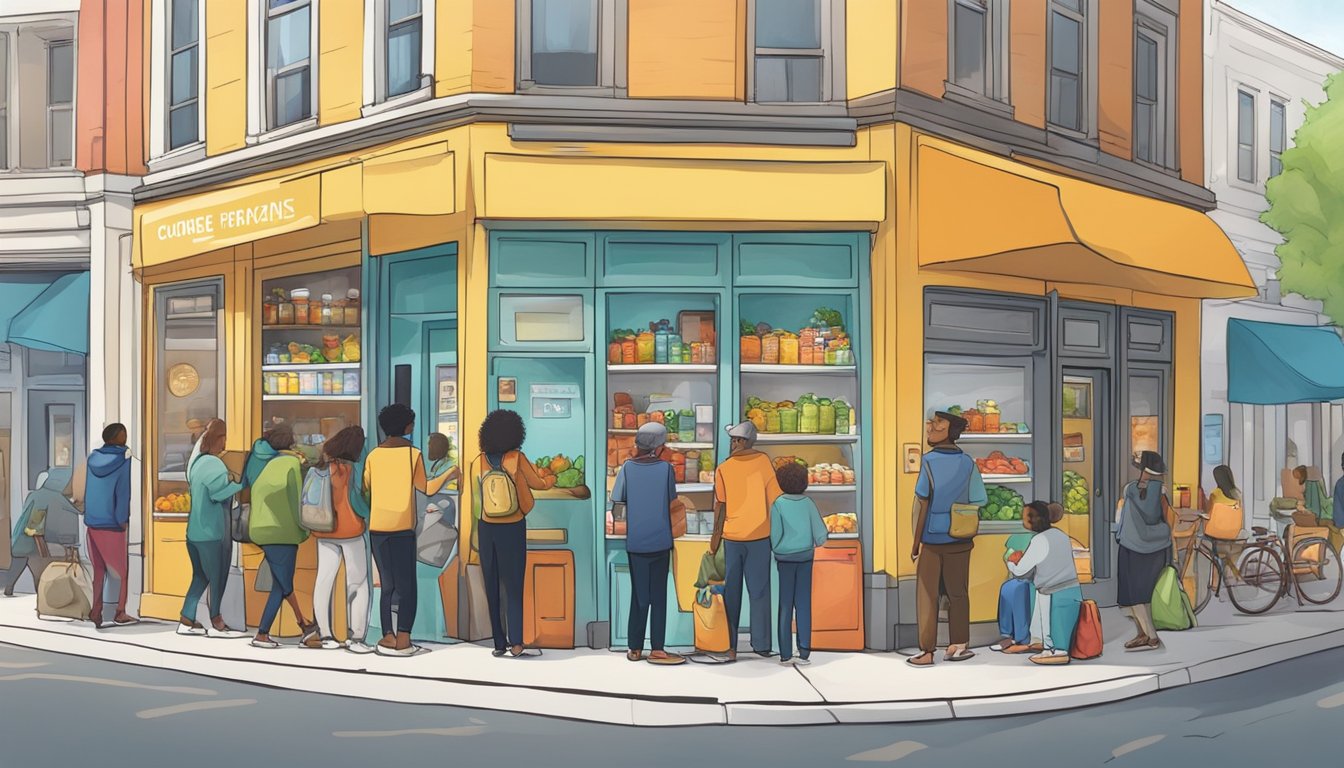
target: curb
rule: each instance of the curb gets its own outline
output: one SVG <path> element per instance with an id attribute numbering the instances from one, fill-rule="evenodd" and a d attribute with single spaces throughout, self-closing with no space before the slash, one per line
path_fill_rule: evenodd
<path id="1" fill-rule="evenodd" d="M 1106 680 L 1018 695 L 853 703 L 795 704 L 780 702 L 732 702 L 713 699 L 667 698 L 521 686 L 493 682 L 392 675 L 225 658 L 162 649 L 126 642 L 112 642 L 63 632 L 0 624 L 0 642 L 32 649 L 179 672 L 277 689 L 413 704 L 451 706 L 534 715 L 551 718 L 642 727 L 668 727 L 714 725 L 788 726 L 839 724 L 891 724 L 994 717 L 1066 710 L 1122 701 L 1158 691 L 1223 678 L 1344 645 L 1344 629 L 1336 629 L 1274 645 L 1156 671 L 1122 675 Z M 275 679 L 277 670 L 284 670 L 284 682 L 262 682 Z"/>

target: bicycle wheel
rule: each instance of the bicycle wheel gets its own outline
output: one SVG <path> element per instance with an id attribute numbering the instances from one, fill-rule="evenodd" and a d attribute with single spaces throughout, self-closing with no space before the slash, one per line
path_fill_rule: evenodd
<path id="1" fill-rule="evenodd" d="M 1193 575 L 1195 590 L 1193 609 L 1197 614 L 1204 609 L 1219 586 L 1220 571 L 1212 552 L 1202 546 L 1194 552 Z"/>
<path id="2" fill-rule="evenodd" d="M 1300 594 L 1307 602 L 1318 605 L 1329 603 L 1339 595 L 1344 581 L 1344 569 L 1341 565 L 1339 553 L 1334 550 L 1326 539 L 1314 537 L 1299 542 L 1293 547 L 1292 566 L 1293 576 Z"/>
<path id="3" fill-rule="evenodd" d="M 1236 608 L 1244 614 L 1258 614 L 1266 612 L 1275 605 L 1284 591 L 1284 571 L 1282 560 L 1277 552 L 1267 546 L 1251 546 L 1246 549 L 1236 565 L 1234 574 L 1229 574 L 1226 584 L 1229 597 Z"/>

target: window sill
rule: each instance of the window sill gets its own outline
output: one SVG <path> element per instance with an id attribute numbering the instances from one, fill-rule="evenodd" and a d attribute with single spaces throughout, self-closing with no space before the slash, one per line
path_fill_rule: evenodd
<path id="1" fill-rule="evenodd" d="M 1014 118 L 1015 111 L 1012 105 L 966 88 L 946 80 L 944 84 L 945 89 L 944 98 L 950 101 L 1009 118 Z"/>
<path id="2" fill-rule="evenodd" d="M 1180 178 L 1180 173 L 1179 169 L 1170 167 L 1144 160 L 1134 157 L 1132 162 L 1172 178 Z"/>
<path id="3" fill-rule="evenodd" d="M 540 85 L 523 80 L 518 87 L 518 93 L 532 95 L 585 96 L 617 98 L 624 98 L 627 94 L 626 89 L 609 86 L 556 86 Z"/>
<path id="4" fill-rule="evenodd" d="M 1084 144 L 1094 148 L 1099 146 L 1099 142 L 1097 137 L 1085 131 L 1071 129 L 1050 123 L 1047 120 L 1046 129 L 1049 134 L 1072 141 Z"/>
<path id="5" fill-rule="evenodd" d="M 184 166 L 203 160 L 207 156 L 205 142 L 198 142 L 165 153 L 149 160 L 147 164 L 150 173 Z"/>
<path id="6" fill-rule="evenodd" d="M 362 117 L 369 117 L 385 113 L 406 106 L 426 101 L 433 97 L 432 79 L 430 82 L 416 90 L 387 99 L 381 102 L 363 106 L 361 111 Z"/>
<path id="7" fill-rule="evenodd" d="M 318 126 L 318 120 L 315 116 L 301 121 L 281 127 L 268 130 L 258 134 L 246 136 L 246 142 L 249 145 L 261 144 L 271 141 L 287 137 L 313 129 Z"/>

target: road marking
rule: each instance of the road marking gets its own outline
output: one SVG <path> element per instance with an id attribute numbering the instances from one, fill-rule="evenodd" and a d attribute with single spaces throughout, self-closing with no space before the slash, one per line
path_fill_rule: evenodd
<path id="1" fill-rule="evenodd" d="M 914 741 L 906 740 L 868 751 L 855 754 L 846 758 L 847 761 L 868 762 L 895 762 L 919 751 L 926 749 L 927 745 Z"/>
<path id="2" fill-rule="evenodd" d="M 1153 745 L 1164 739 L 1166 735 L 1154 735 L 1129 742 L 1113 750 L 1112 754 L 1113 758 L 1119 758 L 1125 755 L 1145 748 Z"/>
<path id="3" fill-rule="evenodd" d="M 199 711 L 247 706 L 257 704 L 256 699 L 235 699 L 233 700 L 223 700 L 194 702 L 158 708 L 148 709 L 137 712 L 136 716 L 141 719 L 154 719 Z"/>
<path id="4" fill-rule="evenodd" d="M 0 681 L 9 681 L 16 682 L 28 680 L 44 680 L 79 683 L 146 690 L 187 695 L 212 696 L 218 695 L 216 691 L 208 689 L 186 687 L 149 685 L 127 681 L 105 678 L 47 673 L 22 673 L 12 675 L 0 676 Z"/>
<path id="5" fill-rule="evenodd" d="M 486 725 L 485 721 L 477 718 L 473 717 L 469 718 L 469 722 L 478 725 Z"/>
<path id="6" fill-rule="evenodd" d="M 48 666 L 49 662 L 0 662 L 0 668 L 9 669 L 30 669 Z"/>
<path id="7" fill-rule="evenodd" d="M 1317 706 L 1324 709 L 1333 709 L 1344 705 L 1344 693 L 1340 693 L 1324 698 L 1317 702 Z"/>
<path id="8" fill-rule="evenodd" d="M 333 736 L 339 738 L 382 738 L 412 735 L 455 736 L 472 736 L 482 734 L 485 730 L 484 726 L 473 725 L 468 726 L 441 728 L 407 729 L 383 731 L 341 731 L 333 732 Z"/>

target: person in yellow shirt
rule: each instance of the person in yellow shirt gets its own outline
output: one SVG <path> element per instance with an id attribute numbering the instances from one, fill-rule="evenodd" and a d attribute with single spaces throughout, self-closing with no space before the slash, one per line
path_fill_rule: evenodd
<path id="1" fill-rule="evenodd" d="M 751 603 L 750 631 L 752 648 L 760 657 L 772 656 L 772 633 L 770 580 L 771 542 L 770 508 L 782 494 L 773 465 L 768 456 L 754 449 L 758 433 L 755 425 L 747 421 L 727 428 L 730 439 L 730 457 L 717 467 L 715 475 L 715 524 L 710 546 L 710 553 L 716 555 L 721 544 L 725 549 L 725 583 L 724 602 L 727 615 L 730 643 L 728 662 L 736 661 L 735 645 L 740 622 L 744 578 Z"/>
<path id="2" fill-rule="evenodd" d="M 422 650 L 411 643 L 410 635 L 415 621 L 417 601 L 416 556 L 417 491 L 428 496 L 436 495 L 453 475 L 447 473 L 428 481 L 423 455 L 406 437 L 414 432 L 415 412 L 404 404 L 391 404 L 379 412 L 379 426 L 387 438 L 367 456 L 361 482 L 370 503 L 369 531 L 371 548 L 381 582 L 380 617 L 384 636 L 375 647 L 377 654 L 391 656 L 410 656 Z M 392 605 L 397 605 L 396 630 L 393 634 Z"/>

